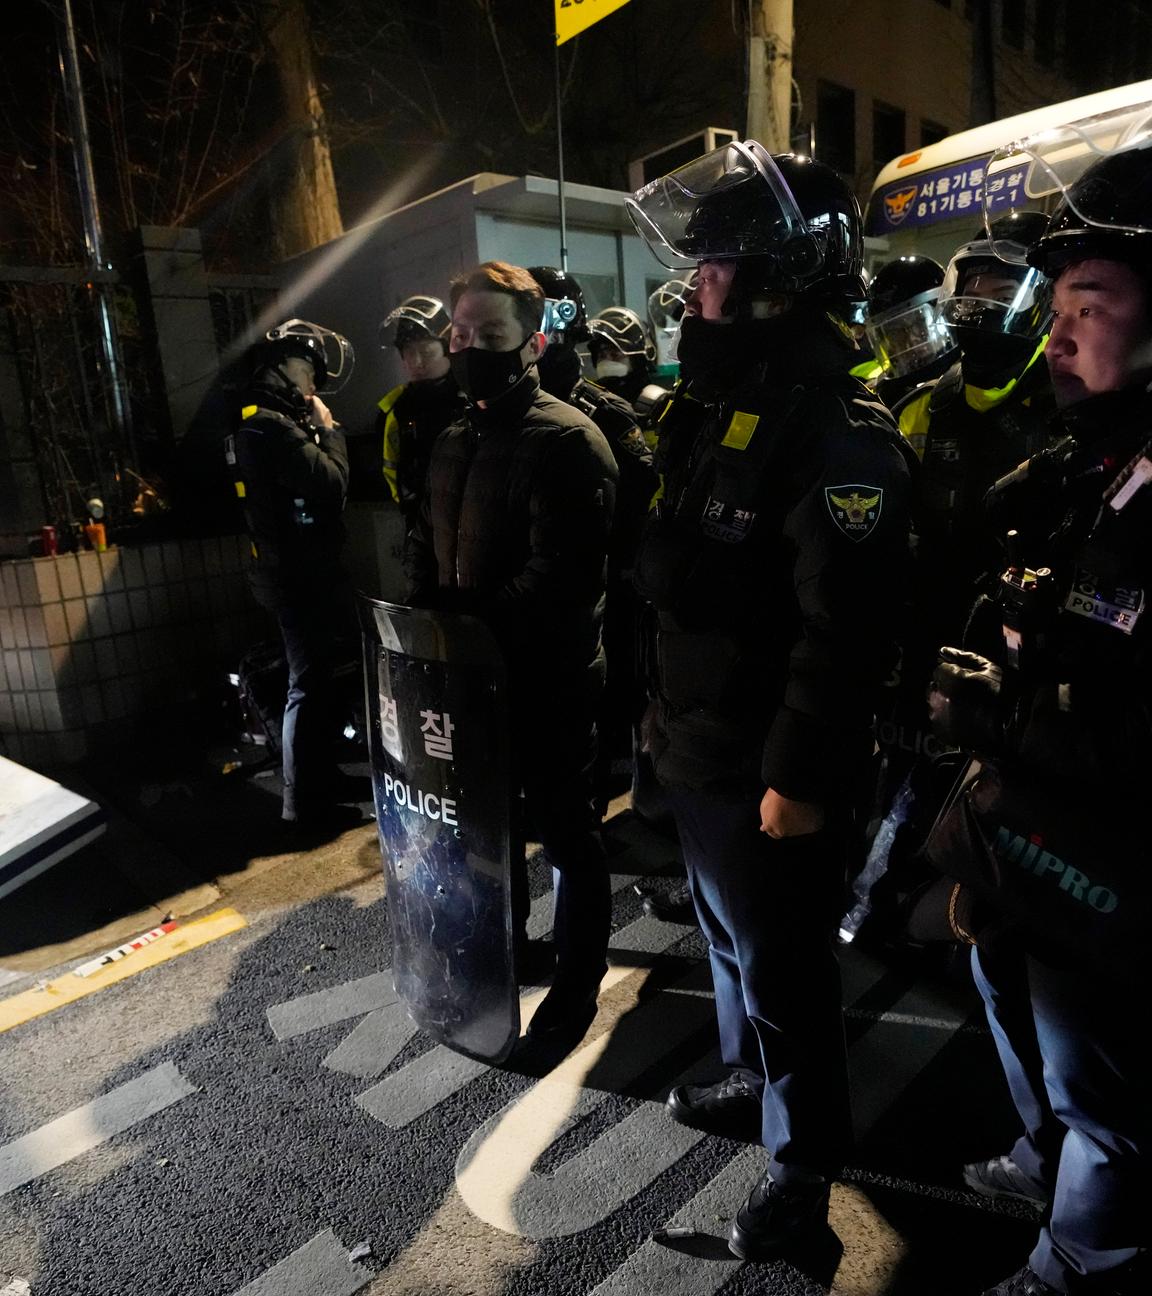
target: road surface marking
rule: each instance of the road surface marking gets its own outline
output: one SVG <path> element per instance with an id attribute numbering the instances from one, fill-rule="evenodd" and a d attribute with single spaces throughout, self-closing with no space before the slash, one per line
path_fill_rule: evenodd
<path id="1" fill-rule="evenodd" d="M 398 1003 L 373 1011 L 331 1052 L 322 1061 L 323 1067 L 366 1080 L 374 1079 L 385 1071 L 404 1047 L 417 1033 L 419 1029 L 408 1015 L 405 1006 Z"/>
<path id="2" fill-rule="evenodd" d="M 675 1001 L 664 992 L 639 1005 L 637 984 L 629 1002 L 613 1007 L 615 1026 L 582 1046 L 527 1091 L 489 1119 L 469 1138 L 457 1161 L 455 1184 L 475 1216 L 503 1231 L 535 1239 L 567 1235 L 590 1228 L 632 1198 L 698 1142 L 702 1134 L 670 1121 L 662 1103 L 646 1102 L 548 1175 L 535 1172 L 532 1167 L 551 1145 L 613 1094 L 623 1091 L 658 1060 L 709 1027 L 713 1019 L 712 1005 L 689 995 L 674 1008 Z"/>
<path id="3" fill-rule="evenodd" d="M 703 1296 L 717 1290 L 730 1279 L 741 1263 L 727 1249 L 727 1224 L 717 1224 L 717 1216 L 727 1221 L 733 1213 L 735 1203 L 742 1202 L 768 1161 L 764 1148 L 748 1148 L 737 1155 L 732 1161 L 668 1221 L 667 1227 L 690 1227 L 697 1231 L 692 1254 L 648 1239 L 618 1268 L 594 1289 L 588 1296 L 635 1296 L 639 1293 L 657 1293 L 661 1296 Z"/>
<path id="4" fill-rule="evenodd" d="M 0 1148 L 0 1196 L 7 1193 L 95 1148 L 107 1140 L 199 1090 L 187 1081 L 172 1063 L 165 1063 Z"/>
<path id="5" fill-rule="evenodd" d="M 282 1042 L 313 1030 L 390 1006 L 397 1002 L 390 969 L 308 994 L 268 1008 L 265 1013 L 276 1039 Z"/>
<path id="6" fill-rule="evenodd" d="M 370 1282 L 375 1275 L 369 1270 L 348 1259 L 348 1248 L 343 1246 L 332 1229 L 326 1229 L 238 1292 L 234 1296 L 351 1296 Z"/>
<path id="7" fill-rule="evenodd" d="M 9 1030 L 142 972 L 247 927 L 247 921 L 234 909 L 226 908 L 187 923 L 162 941 L 139 950 L 129 959 L 114 963 L 84 979 L 68 975 L 45 984 L 42 988 L 26 990 L 0 1002 L 0 1033 Z"/>

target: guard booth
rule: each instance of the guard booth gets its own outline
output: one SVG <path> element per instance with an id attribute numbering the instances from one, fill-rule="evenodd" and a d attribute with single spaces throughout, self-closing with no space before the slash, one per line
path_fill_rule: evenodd
<path id="1" fill-rule="evenodd" d="M 485 260 L 503 260 L 523 266 L 560 264 L 557 181 L 545 178 L 482 173 L 354 228 L 329 243 L 284 264 L 279 312 L 315 320 L 347 336 L 356 350 L 356 363 L 350 383 L 331 399 L 332 411 L 348 433 L 350 453 L 360 480 L 379 458 L 375 428 L 378 401 L 404 379 L 398 355 L 380 352 L 377 327 L 402 298 L 421 292 L 447 299 L 451 277 Z M 582 286 L 590 315 L 610 305 L 627 305 L 645 319 L 648 295 L 671 276 L 634 231 L 624 206 L 625 192 L 567 183 L 565 189 L 569 270 Z M 399 512 L 386 500 L 382 477 L 375 498 L 353 498 L 346 514 L 349 538 L 345 557 L 357 586 L 372 596 L 400 599 L 404 586 L 399 557 L 403 541 Z"/>

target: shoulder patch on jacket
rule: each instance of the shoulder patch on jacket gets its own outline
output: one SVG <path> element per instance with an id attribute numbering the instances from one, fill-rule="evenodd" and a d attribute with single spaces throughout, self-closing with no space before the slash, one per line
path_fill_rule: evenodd
<path id="1" fill-rule="evenodd" d="M 737 411 L 733 414 L 721 444 L 726 447 L 742 451 L 746 449 L 760 420 L 760 415 Z"/>
<path id="2" fill-rule="evenodd" d="M 833 520 L 842 532 L 855 541 L 860 541 L 873 531 L 880 518 L 883 502 L 883 488 L 856 483 L 825 488 L 826 503 Z"/>

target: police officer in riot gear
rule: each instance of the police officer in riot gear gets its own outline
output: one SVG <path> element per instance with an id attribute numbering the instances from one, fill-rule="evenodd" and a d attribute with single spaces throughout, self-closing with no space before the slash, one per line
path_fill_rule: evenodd
<path id="1" fill-rule="evenodd" d="M 362 821 L 358 811 L 339 805 L 354 784 L 335 765 L 335 712 L 332 683 L 336 638 L 351 612 L 339 561 L 344 539 L 342 518 L 348 483 L 348 458 L 344 435 L 318 394 L 337 391 L 348 380 L 354 359 L 351 345 L 340 335 L 308 321 L 293 319 L 271 329 L 254 353 L 252 374 L 242 400 L 241 424 L 227 442 L 227 457 L 252 543 L 251 587 L 258 602 L 277 618 L 288 666 L 288 689 L 282 729 L 283 795 L 282 818 L 305 829 L 336 829 Z"/>
<path id="2" fill-rule="evenodd" d="M 627 401 L 641 414 L 647 413 L 653 403 L 662 393 L 662 388 L 649 392 L 651 371 L 656 355 L 655 346 L 647 328 L 636 313 L 627 307 L 611 306 L 588 320 L 589 333 L 588 350 L 598 382 Z"/>
<path id="3" fill-rule="evenodd" d="M 678 366 L 676 352 L 680 324 L 692 288 L 690 277 L 675 277 L 662 284 L 649 295 L 647 307 L 648 319 L 655 350 L 656 376 L 670 384 L 678 375 Z"/>
<path id="4" fill-rule="evenodd" d="M 450 319 L 440 299 L 418 294 L 407 298 L 380 324 L 379 335 L 382 349 L 394 348 L 399 354 L 408 381 L 390 390 L 378 403 L 377 427 L 382 439 L 384 476 L 391 496 L 407 518 L 417 505 L 425 477 L 432 444 L 441 431 L 462 414 L 465 402 L 451 373 L 447 350 Z"/>
<path id="5" fill-rule="evenodd" d="M 1047 219 L 1036 211 L 999 216 L 988 233 L 960 247 L 951 259 L 938 292 L 938 318 L 960 348 L 959 358 L 937 380 L 916 387 L 893 407 L 901 430 L 921 460 L 914 493 L 915 570 L 911 617 L 907 618 L 900 665 L 878 702 L 880 762 L 873 819 L 887 822 L 854 884 L 858 900 L 845 922 L 845 935 L 864 934 L 877 941 L 905 943 L 903 904 L 925 879 L 915 847 L 923 839 L 915 825 L 929 826 L 939 776 L 948 782 L 938 743 L 930 733 L 924 699 L 939 644 L 961 639 L 976 583 L 1001 562 L 1001 539 L 987 523 L 981 503 L 992 482 L 1050 443 L 1054 405 L 1043 350 L 1049 315 L 1049 286 L 1038 270 L 1021 263 L 1010 264 L 994 255 L 993 237 L 1006 246 L 1025 247 L 1042 233 Z M 896 832 L 907 819 L 910 829 Z"/>
<path id="6" fill-rule="evenodd" d="M 633 729 L 643 710 L 643 692 L 637 676 L 636 622 L 639 610 L 632 582 L 632 564 L 647 509 L 658 484 L 651 451 L 640 431 L 631 406 L 622 397 L 583 377 L 577 346 L 589 340 L 589 324 L 582 290 L 573 276 L 557 268 L 539 266 L 528 270 L 546 296 L 544 326 L 547 346 L 537 363 L 542 389 L 580 411 L 602 432 L 613 454 L 619 474 L 608 561 L 603 633 L 607 674 L 598 721 L 598 753 L 595 779 L 598 807 L 603 815 L 612 794 L 612 766 L 614 758 L 631 759 Z"/>
<path id="7" fill-rule="evenodd" d="M 845 873 L 844 820 L 870 753 L 873 692 L 894 658 L 888 625 L 901 598 L 907 534 L 908 472 L 891 417 L 848 372 L 856 351 L 843 314 L 861 292 L 862 225 L 855 197 L 833 171 L 816 161 L 770 155 L 752 141 L 726 146 L 644 187 L 627 202 L 636 227 L 665 264 L 697 263 L 696 285 L 680 331 L 681 384 L 661 423 L 658 459 L 664 486 L 637 559 L 637 585 L 658 612 L 657 699 L 645 722 L 654 766 L 673 806 L 700 923 L 709 940 L 722 1054 L 730 1073 L 712 1086 L 679 1086 L 668 1098 L 672 1118 L 710 1131 L 757 1133 L 772 1153 L 769 1166 L 734 1219 L 729 1246 L 740 1257 L 772 1256 L 825 1221 L 830 1187 L 851 1145 L 848 1082 L 834 939 Z"/>
<path id="8" fill-rule="evenodd" d="M 1067 439 L 999 482 L 989 501 L 994 524 L 1015 531 L 1013 552 L 993 598 L 974 616 L 965 651 L 944 648 L 931 699 L 939 734 L 980 759 L 979 772 L 930 843 L 931 858 L 978 905 L 963 924 L 975 944 L 973 967 L 1024 1132 L 1009 1155 L 966 1167 L 967 1184 L 987 1196 L 1035 1199 L 1047 1210 L 1026 1265 L 984 1296 L 1075 1296 L 1148 1290 L 1147 1162 L 1152 1144 L 1152 1067 L 1132 1007 L 1148 1000 L 1146 802 L 1152 781 L 1152 712 L 1149 707 L 1152 549 L 1152 148 L 1145 144 L 1103 156 L 1066 187 L 1045 234 L 1026 255 L 1029 265 L 1054 280 L 1053 316 L 1046 354 Z M 1073 132 L 1050 143 L 1065 168 L 1084 142 Z"/>
<path id="9" fill-rule="evenodd" d="M 937 304 L 945 270 L 929 257 L 910 253 L 885 264 L 871 280 L 864 330 L 872 350 L 882 368 L 873 387 L 880 399 L 892 409 L 915 388 L 942 375 L 959 358 L 948 328 L 939 318 Z"/>

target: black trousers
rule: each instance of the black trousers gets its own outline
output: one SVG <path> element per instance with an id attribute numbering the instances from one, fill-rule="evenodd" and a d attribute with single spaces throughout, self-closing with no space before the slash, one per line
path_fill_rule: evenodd
<path id="1" fill-rule="evenodd" d="M 513 797 L 523 793 L 523 816 L 513 815 L 513 825 L 520 825 L 513 844 L 512 899 L 514 930 L 521 934 L 528 915 L 528 898 L 522 846 L 526 832 L 536 835 L 553 870 L 555 897 L 554 938 L 557 959 L 556 984 L 581 992 L 597 985 L 604 974 L 611 917 L 611 896 L 606 853 L 599 832 L 599 817 L 594 806 L 593 773 L 597 749 L 595 717 L 603 673 L 579 667 L 534 688 L 523 677 L 513 686 L 511 760 Z"/>
<path id="2" fill-rule="evenodd" d="M 337 709 L 333 680 L 338 640 L 349 623 L 344 584 L 336 572 L 327 587 L 320 581 L 288 585 L 257 573 L 250 581 L 257 601 L 277 618 L 288 667 L 288 687 L 282 729 L 283 819 L 294 820 L 327 803 L 328 785 L 336 768 L 333 750 L 336 735 Z"/>

